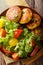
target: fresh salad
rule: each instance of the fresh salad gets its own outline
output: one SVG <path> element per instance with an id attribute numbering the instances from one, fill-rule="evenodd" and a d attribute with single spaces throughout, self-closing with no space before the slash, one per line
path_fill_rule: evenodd
<path id="1" fill-rule="evenodd" d="M 7 11 L 5 16 L 1 16 L 0 21 L 0 47 L 1 51 L 7 55 L 12 57 L 14 60 L 18 60 L 20 58 L 26 58 L 34 56 L 40 49 L 42 46 L 41 42 L 40 42 L 43 38 L 42 33 L 43 33 L 42 29 L 39 28 L 40 22 L 41 24 L 41 19 L 39 15 L 36 13 L 34 13 L 30 10 L 32 9 L 27 8 L 23 8 L 21 11 L 21 8 L 17 6 L 15 6 L 10 8 L 7 10 Z"/>

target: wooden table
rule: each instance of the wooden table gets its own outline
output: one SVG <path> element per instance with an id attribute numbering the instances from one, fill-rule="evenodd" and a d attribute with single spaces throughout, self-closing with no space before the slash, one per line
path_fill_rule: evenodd
<path id="1" fill-rule="evenodd" d="M 0 0 L 0 13 L 2 13 L 5 9 L 7 9 L 7 8 L 15 5 L 29 6 L 30 5 L 30 7 L 35 8 L 40 13 L 43 18 L 43 6 L 42 3 L 43 3 L 43 1 L 42 0 Z M 43 56 L 41 57 L 38 60 L 35 61 L 29 65 L 43 65 Z M 5 61 L 8 61 L 6 63 L 8 63 L 14 60 L 13 60 L 5 56 L 5 55 L 3 55 L 5 60 Z M 22 65 L 19 62 L 13 63 L 12 65 Z M 26 3 L 26 1 L 28 2 Z M 11 65 L 10 63 L 9 65 Z M 29 3 L 27 4 L 27 3 Z M 28 5 L 28 4 L 30 4 Z M 38 3 L 38 4 L 37 3 Z M 41 5 L 40 4 L 41 4 Z"/>

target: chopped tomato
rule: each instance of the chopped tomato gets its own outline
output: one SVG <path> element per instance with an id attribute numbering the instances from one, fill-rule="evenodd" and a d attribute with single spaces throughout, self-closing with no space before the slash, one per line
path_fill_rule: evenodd
<path id="1" fill-rule="evenodd" d="M 12 53 L 12 57 L 14 60 L 18 60 L 19 59 L 18 54 L 19 53 L 14 53 L 13 55 Z"/>
<path id="2" fill-rule="evenodd" d="M 16 38 L 20 38 L 19 37 L 22 33 L 23 30 L 21 29 L 17 29 L 14 33 L 14 37 Z"/>
<path id="3" fill-rule="evenodd" d="M 36 45 L 34 49 L 30 55 L 30 56 L 34 56 L 38 51 L 39 47 Z"/>
<path id="4" fill-rule="evenodd" d="M 11 51 L 6 50 L 5 46 L 2 46 L 1 50 L 7 55 L 10 54 L 12 54 Z"/>
<path id="5" fill-rule="evenodd" d="M 5 37 L 6 35 L 6 31 L 4 29 L 0 29 L 0 36 Z"/>
<path id="6" fill-rule="evenodd" d="M 30 46 L 34 46 L 33 47 L 35 46 L 35 41 L 33 39 L 30 44 Z"/>

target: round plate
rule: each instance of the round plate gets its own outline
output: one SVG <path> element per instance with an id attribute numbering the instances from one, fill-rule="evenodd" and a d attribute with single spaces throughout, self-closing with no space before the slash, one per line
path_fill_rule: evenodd
<path id="1" fill-rule="evenodd" d="M 31 63 L 37 59 L 42 55 L 43 55 L 43 48 L 41 49 L 40 50 L 35 56 L 34 56 L 30 58 L 26 59 L 21 59 L 18 61 L 20 61 L 25 64 L 27 65 Z M 19 6 L 21 9 L 26 8 L 28 8 L 32 10 L 32 12 L 34 12 L 38 14 L 41 18 L 42 22 L 43 21 L 43 19 L 39 14 L 38 12 L 37 12 L 33 9 L 29 7 L 25 6 Z M 5 16 L 6 12 L 9 8 L 7 9 L 3 12 L 1 13 L 0 17 L 3 16 Z M 42 24 L 43 24 L 43 23 L 42 23 Z"/>

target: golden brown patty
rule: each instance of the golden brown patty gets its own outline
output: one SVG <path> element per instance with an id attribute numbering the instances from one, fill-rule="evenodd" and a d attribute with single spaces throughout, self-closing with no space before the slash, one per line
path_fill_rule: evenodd
<path id="1" fill-rule="evenodd" d="M 12 20 L 16 21 L 20 21 L 19 20 L 21 16 L 21 10 L 18 6 L 14 6 L 9 9 L 8 10 L 6 14 L 6 16 L 9 20 L 14 21 Z"/>
<path id="2" fill-rule="evenodd" d="M 32 18 L 32 11 L 30 9 L 26 8 L 25 7 L 22 11 L 22 16 L 19 22 L 20 24 L 24 24 L 30 22 L 30 21 Z"/>
<path id="3" fill-rule="evenodd" d="M 35 13 L 33 13 L 33 18 L 32 19 L 33 21 L 27 24 L 27 27 L 32 30 L 33 29 L 34 29 L 40 25 L 41 21 L 41 19 L 39 15 Z"/>

